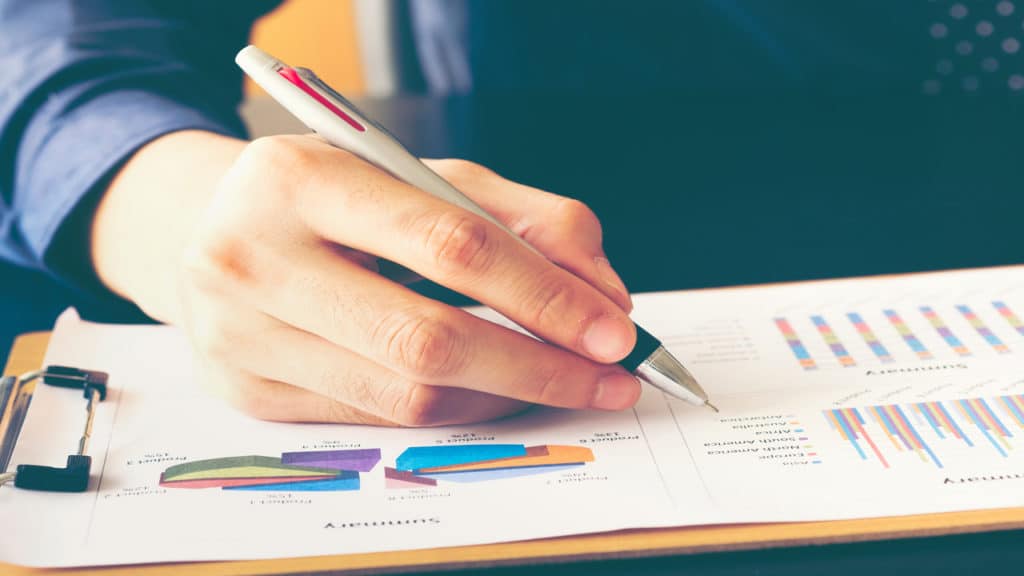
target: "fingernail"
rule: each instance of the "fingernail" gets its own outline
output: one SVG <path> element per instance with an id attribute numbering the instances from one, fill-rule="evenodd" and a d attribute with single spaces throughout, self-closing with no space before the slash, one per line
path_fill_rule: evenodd
<path id="1" fill-rule="evenodd" d="M 598 388 L 593 401 L 593 408 L 607 410 L 620 410 L 632 407 L 636 402 L 639 396 L 639 381 L 631 375 L 621 372 L 617 372 L 602 377 L 598 384 Z"/>
<path id="2" fill-rule="evenodd" d="M 613 362 L 623 359 L 631 350 L 630 325 L 624 320 L 611 316 L 602 316 L 592 322 L 584 334 L 581 343 L 585 351 L 598 361 Z"/>
<path id="3" fill-rule="evenodd" d="M 621 279 L 611 266 L 609 260 L 603 257 L 595 257 L 595 261 L 599 276 L 604 283 L 620 294 L 622 298 L 628 306 L 627 312 L 632 309 L 632 303 L 631 298 L 626 287 Z"/>

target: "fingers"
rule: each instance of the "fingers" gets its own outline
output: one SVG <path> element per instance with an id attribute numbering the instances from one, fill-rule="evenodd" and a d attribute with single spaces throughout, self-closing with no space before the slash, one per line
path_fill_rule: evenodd
<path id="1" fill-rule="evenodd" d="M 424 162 L 551 260 L 594 286 L 627 312 L 632 311 L 632 303 L 626 287 L 605 256 L 602 245 L 603 237 L 601 225 L 593 211 L 580 201 L 540 190 L 505 179 L 488 169 L 474 163 L 462 160 L 424 160 Z"/>
<path id="2" fill-rule="evenodd" d="M 619 361 L 631 351 L 636 337 L 633 324 L 618 305 L 585 281 L 545 259 L 490 222 L 403 183 L 361 162 L 350 162 L 341 174 L 335 164 L 317 166 L 317 183 L 309 187 L 308 197 L 296 207 L 314 230 L 331 241 L 381 256 L 494 308 L 539 337 L 602 363 Z M 324 182 L 344 180 L 348 190 L 344 193 Z M 352 215 L 341 225 L 338 214 Z"/>
<path id="3" fill-rule="evenodd" d="M 264 418 L 287 420 L 345 421 L 380 424 L 430 425 L 472 422 L 512 413 L 531 403 L 573 408 L 623 409 L 636 403 L 640 383 L 615 363 L 631 350 L 636 334 L 609 282 L 594 288 L 601 270 L 600 226 L 582 206 L 533 189 L 512 190 L 526 200 L 518 213 L 503 200 L 492 203 L 499 215 L 519 217 L 520 229 L 535 237 L 563 267 L 557 266 L 494 224 L 399 181 L 354 157 L 308 138 L 278 138 L 250 145 L 224 178 L 184 257 L 181 278 L 186 288 L 182 312 L 194 344 L 212 364 L 223 395 L 245 411 Z M 554 346 L 421 296 L 394 281 L 391 262 L 490 305 Z M 510 184 L 493 179 L 491 196 L 508 195 Z M 531 216 L 534 210 L 548 213 L 544 218 Z"/>
<path id="4" fill-rule="evenodd" d="M 348 398 L 328 384 L 305 384 L 265 369 L 260 374 L 298 384 L 387 417 L 396 417 L 393 412 L 379 409 L 399 401 L 394 396 L 380 397 L 384 390 L 405 389 L 409 383 L 474 390 L 528 402 L 571 408 L 623 409 L 634 404 L 639 394 L 639 383 L 619 366 L 598 364 L 412 292 L 350 262 L 336 258 L 328 251 L 311 250 L 285 263 L 262 259 L 257 269 L 278 270 L 261 285 L 220 286 L 242 307 L 252 302 L 285 323 L 319 337 L 302 338 L 276 328 L 270 336 L 265 328 L 257 329 L 263 339 L 249 346 L 240 342 L 257 328 L 218 335 L 219 326 L 232 324 L 231 304 L 224 303 L 200 316 L 215 325 L 210 335 L 199 334 L 195 339 L 212 341 L 205 348 L 221 354 L 221 348 L 245 348 L 270 365 L 310 364 L 315 357 L 341 362 L 328 371 L 325 359 L 317 373 L 331 373 L 356 396 Z M 430 414 L 413 420 L 439 421 L 454 416 Z M 262 341 L 287 342 L 290 346 L 269 348 Z M 295 354 L 280 356 L 282 350 L 290 350 Z M 467 413 L 464 405 L 456 411 Z"/>
<path id="5" fill-rule="evenodd" d="M 264 420 L 287 422 L 345 423 L 384 426 L 394 426 L 398 424 L 361 411 L 343 403 L 292 385 L 259 377 L 243 371 L 229 368 L 222 364 L 208 362 L 203 366 L 202 375 L 204 388 L 213 395 L 221 399 L 234 408 L 252 417 Z"/>
<path id="6" fill-rule="evenodd" d="M 252 317 L 243 323 L 214 317 L 197 341 L 210 364 L 205 373 L 212 376 L 212 390 L 241 411 L 262 419 L 290 421 L 345 422 L 380 425 L 430 426 L 466 423 L 492 419 L 523 410 L 527 404 L 506 398 L 464 389 L 415 384 L 380 366 L 346 350 L 336 347 L 314 335 L 302 332 L 266 316 Z"/>

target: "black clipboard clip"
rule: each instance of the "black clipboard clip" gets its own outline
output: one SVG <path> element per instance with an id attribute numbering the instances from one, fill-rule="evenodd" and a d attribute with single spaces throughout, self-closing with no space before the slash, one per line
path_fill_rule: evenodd
<path id="1" fill-rule="evenodd" d="M 13 481 L 16 487 L 33 490 L 67 492 L 84 492 L 88 488 L 92 459 L 86 453 L 92 429 L 97 404 L 106 398 L 108 373 L 63 366 L 49 366 L 42 370 L 28 373 L 19 377 L 9 376 L 0 380 L 0 470 L 0 485 Z M 61 468 L 48 466 L 25 464 L 19 465 L 14 472 L 6 472 L 32 397 L 32 384 L 40 378 L 46 384 L 60 387 L 81 389 L 86 400 L 86 419 L 83 434 L 79 441 L 76 453 L 68 455 L 65 467 Z"/>

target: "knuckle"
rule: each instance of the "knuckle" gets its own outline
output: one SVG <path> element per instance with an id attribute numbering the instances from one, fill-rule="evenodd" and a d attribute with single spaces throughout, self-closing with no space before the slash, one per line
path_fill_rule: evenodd
<path id="1" fill-rule="evenodd" d="M 561 393 L 559 385 L 561 378 L 561 374 L 560 370 L 547 368 L 548 369 L 541 369 L 532 375 L 533 384 L 536 388 L 535 397 L 537 403 L 548 405 L 559 405 L 557 401 Z"/>
<path id="2" fill-rule="evenodd" d="M 253 265 L 253 247 L 247 240 L 239 236 L 224 232 L 205 234 L 183 253 L 182 270 L 185 278 L 193 285 L 208 291 L 217 291 L 226 285 L 233 286 L 250 284 L 255 280 L 257 268 Z"/>
<path id="3" fill-rule="evenodd" d="M 242 187 L 250 198 L 255 194 L 270 194 L 277 200 L 291 200 L 294 194 L 304 189 L 302 182 L 308 175 L 317 173 L 320 159 L 316 149 L 305 143 L 302 137 L 291 135 L 265 136 L 254 140 L 246 146 L 236 161 L 231 175 L 240 178 L 242 182 L 235 184 Z"/>
<path id="4" fill-rule="evenodd" d="M 582 201 L 575 199 L 561 196 L 553 212 L 557 226 L 561 229 L 566 230 L 575 230 L 584 229 L 601 231 L 601 226 L 600 221 L 594 211 Z"/>
<path id="5" fill-rule="evenodd" d="M 533 380 L 532 384 L 535 390 L 535 402 L 546 405 L 577 409 L 588 408 L 597 390 L 596 381 L 588 384 L 575 381 L 565 369 L 556 366 L 540 368 L 532 376 Z"/>
<path id="6" fill-rule="evenodd" d="M 416 427 L 434 426 L 444 422 L 445 414 L 448 403 L 448 395 L 444 389 L 424 384 L 413 384 L 407 388 L 406 392 L 400 395 L 391 410 L 390 418 L 401 426 Z"/>
<path id="7" fill-rule="evenodd" d="M 526 313 L 533 326 L 553 326 L 564 323 L 567 318 L 571 317 L 569 311 L 575 296 L 575 291 L 569 283 L 561 279 L 556 278 L 548 281 L 541 281 L 526 300 L 528 307 Z"/>
<path id="8" fill-rule="evenodd" d="M 262 172 L 270 173 L 282 168 L 299 169 L 308 167 L 315 157 L 308 147 L 304 146 L 300 137 L 288 135 L 274 135 L 255 139 L 246 146 L 238 160 L 238 163 L 247 166 L 255 166 Z"/>
<path id="9" fill-rule="evenodd" d="M 471 215 L 446 211 L 426 217 L 421 224 L 423 244 L 439 270 L 443 274 L 464 273 L 483 274 L 491 267 L 497 252 L 494 239 L 486 222 Z"/>
<path id="10" fill-rule="evenodd" d="M 409 375 L 421 379 L 436 380 L 458 373 L 465 359 L 465 350 L 464 341 L 457 329 L 447 322 L 439 318 L 426 315 L 410 315 L 393 320 L 385 341 L 385 357 L 390 364 Z"/>

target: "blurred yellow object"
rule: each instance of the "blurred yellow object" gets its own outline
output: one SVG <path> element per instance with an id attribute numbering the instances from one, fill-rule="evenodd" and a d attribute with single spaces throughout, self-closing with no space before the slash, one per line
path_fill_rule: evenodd
<path id="1" fill-rule="evenodd" d="M 289 0 L 256 22 L 249 41 L 291 65 L 305 67 L 316 70 L 317 75 L 344 94 L 356 96 L 365 92 L 365 84 L 358 48 L 353 0 Z M 246 77 L 245 84 L 245 95 L 250 96 L 263 93 L 261 88 Z"/>

